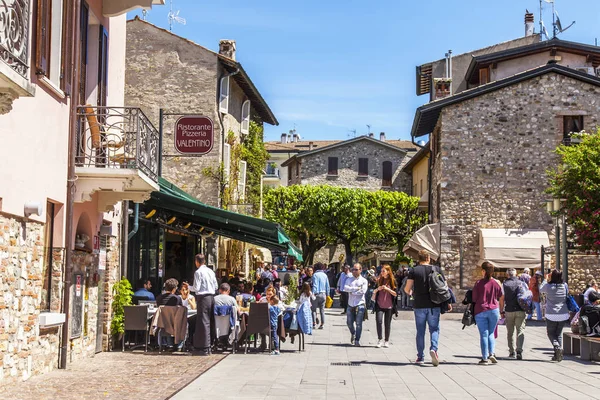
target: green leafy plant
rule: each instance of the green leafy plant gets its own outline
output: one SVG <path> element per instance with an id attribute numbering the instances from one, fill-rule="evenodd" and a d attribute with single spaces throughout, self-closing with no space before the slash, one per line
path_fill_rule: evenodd
<path id="1" fill-rule="evenodd" d="M 250 123 L 249 132 L 241 146 L 241 159 L 246 162 L 246 184 L 245 203 L 252 205 L 253 215 L 258 216 L 260 212 L 261 192 L 261 185 L 262 177 L 269 155 L 265 148 L 263 140 L 263 128 L 262 123 L 258 123 L 253 120 Z"/>
<path id="2" fill-rule="evenodd" d="M 113 314 L 111 324 L 111 334 L 116 335 L 124 333 L 124 306 L 132 305 L 132 297 L 134 293 L 131 284 L 124 276 L 120 281 L 115 284 L 113 288 L 113 304 L 112 302 Z"/>
<path id="3" fill-rule="evenodd" d="M 293 274 L 295 275 L 290 275 L 288 286 L 287 304 L 290 304 L 299 298 L 298 285 L 298 274 Z"/>

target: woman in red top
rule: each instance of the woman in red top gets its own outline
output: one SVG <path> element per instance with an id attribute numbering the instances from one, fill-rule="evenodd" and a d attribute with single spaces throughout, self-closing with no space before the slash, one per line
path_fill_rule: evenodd
<path id="1" fill-rule="evenodd" d="M 376 321 L 378 338 L 378 343 L 376 347 L 389 347 L 389 339 L 391 327 L 392 314 L 395 312 L 396 288 L 396 284 L 390 265 L 383 265 L 377 283 L 377 287 L 374 291 L 372 298 L 375 302 Z M 382 326 L 383 322 L 385 326 L 385 341 L 383 341 L 382 332 Z"/>
<path id="2" fill-rule="evenodd" d="M 537 320 L 540 321 L 543 319 L 541 305 L 541 301 L 539 288 L 543 281 L 543 276 L 541 272 L 537 271 L 534 276 L 530 279 L 529 288 L 532 293 L 532 300 L 534 307 L 536 311 Z M 531 319 L 534 313 L 527 315 L 527 319 Z"/>
<path id="3" fill-rule="evenodd" d="M 475 305 L 474 309 L 475 319 L 480 335 L 480 342 L 482 357 L 479 365 L 486 365 L 490 362 L 497 363 L 495 355 L 495 343 L 494 332 L 500 317 L 499 309 L 503 309 L 504 298 L 502 286 L 493 276 L 494 268 L 492 264 L 488 262 L 484 262 L 481 267 L 483 278 L 476 283 L 473 289 L 472 298 Z"/>

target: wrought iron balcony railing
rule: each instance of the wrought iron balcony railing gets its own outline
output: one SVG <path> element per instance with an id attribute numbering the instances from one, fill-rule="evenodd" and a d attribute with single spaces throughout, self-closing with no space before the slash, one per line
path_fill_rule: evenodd
<path id="1" fill-rule="evenodd" d="M 29 28 L 30 13 L 29 10 L 29 0 L 0 0 L 0 59 L 6 63 L 14 70 L 26 79 L 29 67 L 27 62 L 28 56 Z"/>
<path id="2" fill-rule="evenodd" d="M 87 105 L 78 107 L 78 124 L 76 166 L 81 167 L 139 169 L 154 181 L 158 181 L 159 149 L 159 132 L 139 108 L 129 107 L 114 107 L 92 106 Z"/>

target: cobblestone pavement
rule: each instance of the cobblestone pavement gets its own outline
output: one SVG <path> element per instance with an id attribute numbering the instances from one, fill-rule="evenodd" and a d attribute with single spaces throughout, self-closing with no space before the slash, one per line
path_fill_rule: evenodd
<path id="1" fill-rule="evenodd" d="M 292 350 L 296 347 L 288 342 L 282 345 L 282 356 L 270 356 L 266 354 L 237 354 L 229 356 L 173 397 L 178 400 L 195 399 L 303 399 L 450 399 L 580 399 L 600 398 L 600 369 L 597 364 L 585 362 L 569 357 L 560 363 L 551 363 L 551 347 L 545 333 L 545 324 L 537 322 L 528 323 L 526 331 L 524 361 L 506 359 L 508 354 L 505 326 L 500 326 L 496 352 L 500 359 L 497 365 L 477 366 L 480 356 L 478 331 L 475 325 L 461 330 L 460 314 L 444 315 L 441 325 L 440 356 L 442 364 L 435 369 L 426 354 L 426 365 L 417 366 L 412 363 L 416 357 L 414 320 L 412 312 L 404 311 L 392 323 L 391 348 L 375 348 L 377 340 L 374 314 L 365 322 L 361 347 L 349 346 L 350 335 L 345 325 L 345 316 L 339 315 L 340 309 L 327 310 L 326 328 L 306 338 L 306 351 L 301 354 Z"/>
<path id="2" fill-rule="evenodd" d="M 117 352 L 99 353 L 93 358 L 70 363 L 67 370 L 56 370 L 41 376 L 35 376 L 26 381 L 2 388 L 2 398 L 35 400 L 42 399 L 80 400 L 111 399 L 127 399 L 160 400 L 168 398 L 224 358 L 224 355 L 212 355 L 207 357 L 164 353 L 160 355 L 150 352 L 146 354 L 137 352 Z"/>

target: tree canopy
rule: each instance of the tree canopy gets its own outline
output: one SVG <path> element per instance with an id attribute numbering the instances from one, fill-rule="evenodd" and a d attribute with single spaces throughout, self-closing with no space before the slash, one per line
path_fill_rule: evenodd
<path id="1" fill-rule="evenodd" d="M 557 168 L 553 169 L 548 172 L 550 187 L 548 192 L 557 198 L 566 199 L 566 207 L 567 222 L 573 229 L 573 237 L 582 250 L 600 251 L 600 128 L 595 134 L 574 134 L 573 137 L 582 141 L 578 144 L 568 145 L 560 145 L 556 151 L 561 160 Z"/>
<path id="2" fill-rule="evenodd" d="M 427 221 L 427 215 L 418 209 L 418 198 L 399 192 L 373 191 L 326 186 L 295 185 L 271 190 L 265 195 L 264 205 L 266 218 L 281 224 L 292 237 L 300 242 L 306 264 L 311 264 L 315 253 L 327 244 L 344 244 L 347 263 L 351 263 L 354 253 L 370 246 L 393 247 L 400 251 L 411 235 Z"/>

